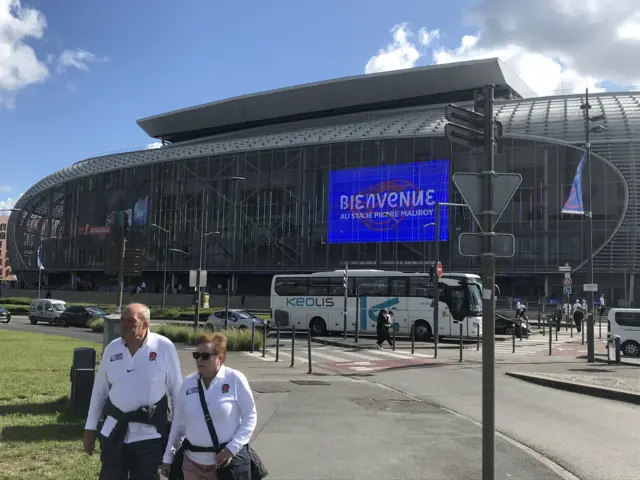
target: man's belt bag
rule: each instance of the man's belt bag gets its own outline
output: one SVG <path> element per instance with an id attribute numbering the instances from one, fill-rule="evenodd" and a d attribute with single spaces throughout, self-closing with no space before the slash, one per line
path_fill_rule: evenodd
<path id="1" fill-rule="evenodd" d="M 184 480 L 182 468 L 184 459 L 184 452 L 187 450 L 195 452 L 209 452 L 218 453 L 226 447 L 226 444 L 220 444 L 204 397 L 204 387 L 201 380 L 199 380 L 199 397 L 208 430 L 212 441 L 213 447 L 207 447 L 195 446 L 190 443 L 188 439 L 184 439 L 181 446 L 175 454 L 170 473 L 169 480 Z M 246 445 L 250 459 L 251 480 L 260 480 L 268 476 L 268 472 L 259 456 L 251 446 Z M 225 470 L 234 471 L 234 462 L 243 460 L 234 456 L 229 465 L 219 469 L 219 477 L 223 477 Z M 245 480 L 239 478 L 236 480 Z"/>

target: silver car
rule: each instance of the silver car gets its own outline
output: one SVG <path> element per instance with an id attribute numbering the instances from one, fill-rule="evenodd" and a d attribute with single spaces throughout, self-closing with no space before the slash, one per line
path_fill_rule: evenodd
<path id="1" fill-rule="evenodd" d="M 227 325 L 228 328 L 251 329 L 253 324 L 257 328 L 262 328 L 267 322 L 257 317 L 246 310 L 236 309 L 229 309 L 228 312 L 229 313 Z M 209 317 L 206 323 L 206 327 L 211 330 L 213 330 L 225 327 L 225 310 L 219 310 L 212 313 Z"/>

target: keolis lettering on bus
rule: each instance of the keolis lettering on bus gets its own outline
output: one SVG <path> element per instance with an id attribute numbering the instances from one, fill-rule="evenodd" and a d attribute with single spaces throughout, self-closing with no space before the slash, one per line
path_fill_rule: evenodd
<path id="1" fill-rule="evenodd" d="M 334 307 L 335 305 L 334 299 L 330 297 L 291 297 L 286 299 L 287 306 L 298 307 Z"/>

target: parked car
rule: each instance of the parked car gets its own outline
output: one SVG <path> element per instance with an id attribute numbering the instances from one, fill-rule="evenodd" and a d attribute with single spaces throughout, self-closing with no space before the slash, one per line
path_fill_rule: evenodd
<path id="1" fill-rule="evenodd" d="M 70 306 L 64 310 L 60 316 L 60 324 L 64 326 L 76 326 L 87 327 L 96 319 L 104 318 L 109 313 L 104 310 L 96 306 Z"/>
<path id="2" fill-rule="evenodd" d="M 234 309 L 229 309 L 229 315 L 227 324 L 228 328 L 250 329 L 254 323 L 257 328 L 262 328 L 269 323 L 257 317 L 246 310 Z M 209 317 L 206 323 L 206 327 L 211 330 L 225 327 L 225 310 L 219 310 L 212 313 Z"/>
<path id="3" fill-rule="evenodd" d="M 11 319 L 11 313 L 7 310 L 4 307 L 0 306 L 0 321 L 4 320 L 4 323 L 9 323 Z"/>
<path id="4" fill-rule="evenodd" d="M 495 334 L 509 335 L 513 335 L 514 330 L 517 337 L 520 338 L 523 332 L 527 336 L 531 335 L 532 331 L 528 324 L 525 324 L 523 328 L 520 323 L 522 323 L 520 319 L 516 319 L 508 318 L 499 314 L 495 314 Z"/>
<path id="5" fill-rule="evenodd" d="M 31 301 L 28 317 L 32 325 L 34 325 L 41 321 L 56 325 L 60 325 L 60 316 L 68 306 L 65 301 L 53 299 L 40 299 Z"/>

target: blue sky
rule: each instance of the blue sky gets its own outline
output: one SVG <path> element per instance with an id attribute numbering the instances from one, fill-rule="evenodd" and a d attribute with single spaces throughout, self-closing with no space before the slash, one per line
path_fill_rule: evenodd
<path id="1" fill-rule="evenodd" d="M 420 0 L 328 0 L 318 1 L 282 0 L 234 2 L 207 0 L 172 1 L 162 0 L 57 1 L 35 0 L 21 3 L 22 12 L 16 9 L 19 0 L 0 0 L 0 33 L 4 22 L 10 22 L 16 38 L 0 38 L 0 44 L 9 42 L 15 47 L 12 58 L 0 57 L 0 129 L 3 133 L 0 185 L 0 209 L 43 177 L 76 161 L 93 156 L 144 146 L 152 142 L 135 123 L 136 118 L 243 94 L 319 80 L 364 73 L 367 63 L 375 71 L 496 54 L 521 66 L 519 73 L 537 77 L 525 68 L 521 56 L 538 54 L 530 42 L 521 48 L 512 38 L 480 46 L 482 23 L 464 12 L 472 5 L 499 7 L 500 0 L 458 0 L 451 2 Z M 29 61 L 20 48 L 32 49 L 37 60 Z M 571 53 L 563 62 L 562 75 L 566 75 Z M 1 19 L 11 4 L 12 20 Z M 16 74 L 1 73 L 8 64 Z M 540 0 L 542 4 L 557 0 Z"/>

